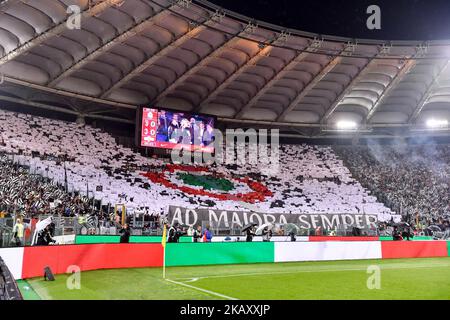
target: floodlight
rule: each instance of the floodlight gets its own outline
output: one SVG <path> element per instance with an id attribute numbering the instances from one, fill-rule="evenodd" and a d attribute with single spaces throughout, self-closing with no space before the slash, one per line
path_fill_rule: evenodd
<path id="1" fill-rule="evenodd" d="M 426 122 L 427 127 L 430 128 L 444 128 L 448 127 L 448 120 L 444 119 L 428 119 Z"/>
<path id="2" fill-rule="evenodd" d="M 342 130 L 353 130 L 357 129 L 358 126 L 356 122 L 352 121 L 344 120 L 340 121 L 339 120 L 336 124 L 337 129 Z"/>

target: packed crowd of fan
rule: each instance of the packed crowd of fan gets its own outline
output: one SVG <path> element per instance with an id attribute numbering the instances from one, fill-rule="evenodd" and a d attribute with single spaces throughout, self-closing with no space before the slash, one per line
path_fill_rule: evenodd
<path id="1" fill-rule="evenodd" d="M 444 220 L 449 218 L 450 214 L 450 145 L 424 144 L 422 145 L 404 145 L 382 146 L 377 145 L 345 147 L 336 147 L 335 151 L 341 156 L 356 178 L 381 201 L 394 210 L 401 213 L 405 220 L 412 225 L 427 226 L 435 224 L 442 224 Z"/>
<path id="2" fill-rule="evenodd" d="M 88 199 L 75 194 L 70 194 L 64 191 L 63 187 L 55 184 L 52 180 L 44 178 L 39 175 L 31 174 L 28 168 L 15 164 L 12 160 L 13 156 L 0 155 L 0 211 L 5 215 L 15 212 L 27 217 L 54 214 L 68 216 L 75 216 L 88 213 L 89 209 Z"/>
<path id="3" fill-rule="evenodd" d="M 0 152 L 15 154 L 14 162 L 30 167 L 31 172 L 44 176 L 61 185 L 66 185 L 69 193 L 76 191 L 82 195 L 92 197 L 104 204 L 125 204 L 128 212 L 149 208 L 157 214 L 164 212 L 168 205 L 173 205 L 197 208 L 202 206 L 226 210 L 248 210 L 248 205 L 233 200 L 219 201 L 206 196 L 190 194 L 152 182 L 141 174 L 148 168 L 163 168 L 166 164 L 165 160 L 145 157 L 116 143 L 113 137 L 99 129 L 67 122 L 4 111 L 0 111 L 0 125 L 1 139 Z M 264 173 L 265 164 L 216 164 L 208 168 L 224 176 L 247 176 L 266 185 L 273 194 L 264 201 L 255 203 L 252 210 L 269 213 L 366 213 L 377 214 L 388 219 L 393 212 L 368 193 L 335 155 L 331 148 L 305 145 L 287 145 L 281 146 L 278 170 L 274 175 Z M 237 183 L 234 189 L 236 193 L 250 192 L 248 185 Z M 172 175 L 171 181 L 182 186 L 184 182 Z"/>

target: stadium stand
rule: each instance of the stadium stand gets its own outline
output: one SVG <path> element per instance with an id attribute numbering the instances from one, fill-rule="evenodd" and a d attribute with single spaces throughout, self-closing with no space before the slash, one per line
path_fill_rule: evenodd
<path id="1" fill-rule="evenodd" d="M 206 206 L 234 210 L 245 210 L 239 202 L 227 200 L 218 202 L 201 195 L 187 195 L 179 190 L 172 190 L 146 179 L 141 175 L 144 167 L 163 167 L 165 163 L 162 159 L 147 158 L 117 144 L 112 136 L 95 128 L 39 117 L 2 111 L 0 117 L 3 144 L 0 148 L 1 153 L 14 154 L 14 162 L 29 167 L 29 171 L 50 179 L 61 186 L 67 185 L 68 192 L 77 191 L 83 196 L 93 196 L 104 203 L 116 204 L 123 203 L 131 210 L 143 207 L 155 208 L 161 213 L 168 204 L 190 207 Z M 244 175 L 253 177 L 266 185 L 272 192 L 272 196 L 256 204 L 260 212 L 277 213 L 302 212 L 307 213 L 353 213 L 392 214 L 393 212 L 368 193 L 351 174 L 329 147 L 301 145 L 285 145 L 281 147 L 279 172 L 276 177 L 261 174 L 258 165 L 216 165 L 215 171 L 225 175 Z M 239 192 L 244 192 L 249 186 L 238 184 L 235 189 Z M 102 186 L 102 191 L 96 191 L 96 186 Z M 172 181 L 178 178 L 171 176 Z M 176 181 L 182 185 L 183 181 Z"/>
<path id="2" fill-rule="evenodd" d="M 31 174 L 27 168 L 13 163 L 10 156 L 0 155 L 0 187 L 1 209 L 7 212 L 12 208 L 16 208 L 27 213 L 27 215 L 32 216 L 44 212 L 48 214 L 66 214 L 65 208 L 69 209 L 71 213 L 77 214 L 81 212 L 86 212 L 88 199 L 77 195 L 71 195 L 65 192 L 61 186 L 57 186 L 53 181 L 38 174 Z"/>
<path id="3" fill-rule="evenodd" d="M 0 300 L 23 300 L 22 296 L 16 282 L 7 267 L 2 258 L 0 256 Z"/>
<path id="4" fill-rule="evenodd" d="M 422 145 L 411 145 L 381 146 L 377 145 L 344 147 L 335 148 L 336 152 L 340 155 L 356 178 L 380 200 L 393 210 L 402 214 L 406 219 L 414 224 L 426 226 L 434 224 L 441 224 L 443 219 L 450 217 L 450 145 L 424 144 Z"/>

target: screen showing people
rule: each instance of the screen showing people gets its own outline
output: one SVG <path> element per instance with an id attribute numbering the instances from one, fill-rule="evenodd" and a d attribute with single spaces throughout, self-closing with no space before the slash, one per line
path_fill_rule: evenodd
<path id="1" fill-rule="evenodd" d="M 201 115 L 192 115 L 187 113 L 147 108 L 143 108 L 141 140 L 141 146 L 146 147 L 151 147 L 171 149 L 179 147 L 193 151 L 214 152 L 214 134 L 214 117 L 210 117 Z"/>

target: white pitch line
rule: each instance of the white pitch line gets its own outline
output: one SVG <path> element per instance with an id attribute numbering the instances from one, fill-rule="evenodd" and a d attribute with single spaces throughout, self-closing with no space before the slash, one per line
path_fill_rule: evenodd
<path id="1" fill-rule="evenodd" d="M 217 278 L 239 277 L 244 276 L 248 276 L 271 275 L 285 274 L 306 273 L 331 272 L 354 271 L 364 271 L 368 268 L 348 268 L 346 269 L 329 269 L 307 270 L 301 270 L 281 272 L 276 272 L 254 273 L 245 273 L 225 275 L 214 275 L 198 277 L 184 278 L 177 278 L 180 280 L 186 279 L 190 280 L 184 282 L 192 282 L 197 281 L 202 279 Z M 423 268 L 446 267 L 450 267 L 450 265 L 442 264 L 437 264 L 435 265 L 420 265 L 412 267 L 413 266 L 396 267 L 392 267 L 380 266 L 381 270 L 409 269 L 414 268 Z"/>
<path id="2" fill-rule="evenodd" d="M 219 293 L 204 289 L 190 285 L 180 282 L 168 279 L 166 279 L 166 281 L 189 288 L 199 291 L 222 298 L 229 300 L 239 300 L 236 298 L 230 297 Z"/>

